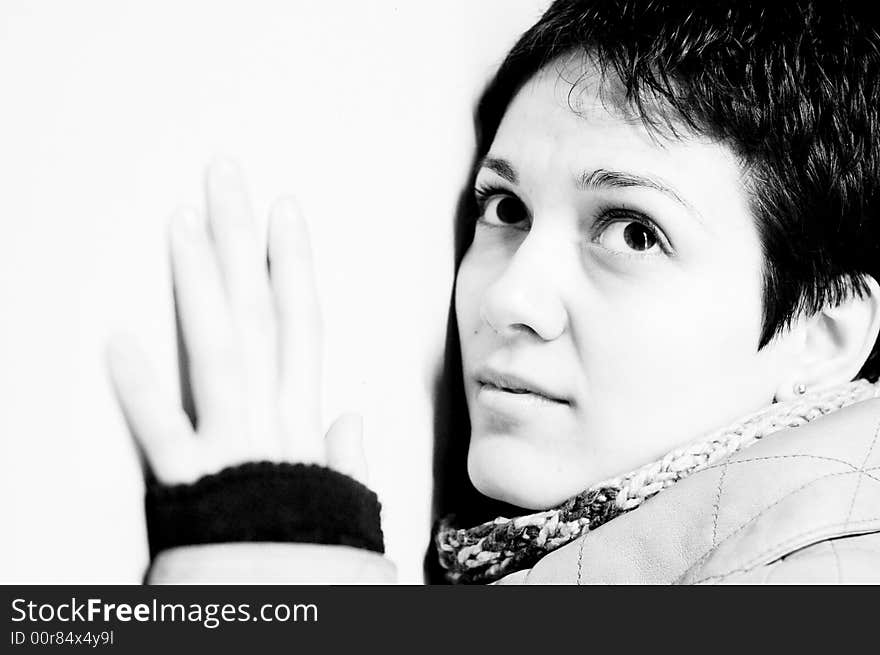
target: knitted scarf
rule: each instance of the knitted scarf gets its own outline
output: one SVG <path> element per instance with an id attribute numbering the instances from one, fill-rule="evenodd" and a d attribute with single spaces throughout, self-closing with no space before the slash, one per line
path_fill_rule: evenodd
<path id="1" fill-rule="evenodd" d="M 435 536 L 437 550 L 448 579 L 456 583 L 485 583 L 495 581 L 510 573 L 531 567 L 546 554 L 576 539 L 621 514 L 634 510 L 651 497 L 690 475 L 715 464 L 734 453 L 779 430 L 797 427 L 854 403 L 880 396 L 880 385 L 858 380 L 831 389 L 801 396 L 790 402 L 776 403 L 692 444 L 672 451 L 660 459 L 626 474 L 596 484 L 552 509 L 510 519 L 501 517 L 471 528 L 456 528 L 452 516 L 442 520 Z"/>

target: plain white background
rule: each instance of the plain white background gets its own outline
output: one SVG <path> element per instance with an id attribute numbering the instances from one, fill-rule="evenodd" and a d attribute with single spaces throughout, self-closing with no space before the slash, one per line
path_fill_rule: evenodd
<path id="1" fill-rule="evenodd" d="M 141 477 L 131 441 L 111 395 L 102 355 L 107 337 L 118 330 L 132 333 L 153 356 L 168 385 L 178 386 L 166 241 L 166 219 L 179 202 L 201 203 L 202 166 L 217 154 L 235 157 L 244 168 L 259 217 L 279 194 L 296 193 L 312 227 L 326 327 L 325 420 L 348 408 L 363 411 L 372 484 L 383 502 L 387 552 L 398 564 L 401 582 L 421 583 L 421 560 L 429 535 L 432 379 L 441 355 L 452 276 L 452 215 L 472 148 L 471 111 L 477 92 L 518 35 L 538 17 L 548 0 L 401 0 L 177 2 L 7 0 L 0 5 L 0 416 L 0 583 L 128 583 L 140 581 L 147 562 Z"/>

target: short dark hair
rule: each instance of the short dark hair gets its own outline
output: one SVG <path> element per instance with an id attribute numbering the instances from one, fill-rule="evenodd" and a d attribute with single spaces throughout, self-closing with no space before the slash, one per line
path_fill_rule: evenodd
<path id="1" fill-rule="evenodd" d="M 563 55 L 582 52 L 595 62 L 604 76 L 618 78 L 628 107 L 653 131 L 675 137 L 681 128 L 718 139 L 730 147 L 743 163 L 764 255 L 763 322 L 758 349 L 762 348 L 801 314 L 810 315 L 866 290 L 864 274 L 880 279 L 880 254 L 877 217 L 880 191 L 880 39 L 874 14 L 857 2 L 814 0 L 785 1 L 557 0 L 514 46 L 482 96 L 477 109 L 477 162 L 488 150 L 505 111 L 519 88 L 545 65 Z M 875 380 L 880 372 L 880 356 L 876 345 L 859 376 Z"/>

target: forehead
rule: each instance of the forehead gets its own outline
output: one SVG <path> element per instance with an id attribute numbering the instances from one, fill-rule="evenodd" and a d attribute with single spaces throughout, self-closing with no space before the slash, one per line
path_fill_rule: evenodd
<path id="1" fill-rule="evenodd" d="M 490 150 L 491 155 L 511 160 L 515 165 L 539 172 L 577 174 L 589 168 L 613 168 L 660 177 L 683 187 L 682 191 L 700 196 L 700 188 L 707 185 L 725 187 L 741 196 L 745 194 L 745 178 L 739 161 L 731 148 L 706 136 L 680 130 L 677 136 L 662 134 L 650 128 L 625 103 L 619 83 L 602 75 L 590 61 L 581 57 L 568 57 L 548 64 L 523 85 L 507 109 Z"/>

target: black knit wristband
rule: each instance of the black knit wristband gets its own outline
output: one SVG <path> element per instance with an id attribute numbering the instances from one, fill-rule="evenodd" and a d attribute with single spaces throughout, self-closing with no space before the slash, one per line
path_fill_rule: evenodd
<path id="1" fill-rule="evenodd" d="M 380 506 L 376 494 L 362 484 L 343 474 L 323 466 L 266 462 L 255 462 L 227 468 L 215 474 L 205 476 L 193 483 L 170 486 L 153 483 L 148 485 L 145 500 L 146 518 L 151 558 L 163 550 L 178 546 L 230 542 L 295 542 L 346 545 L 383 553 L 384 549 L 380 520 Z"/>

